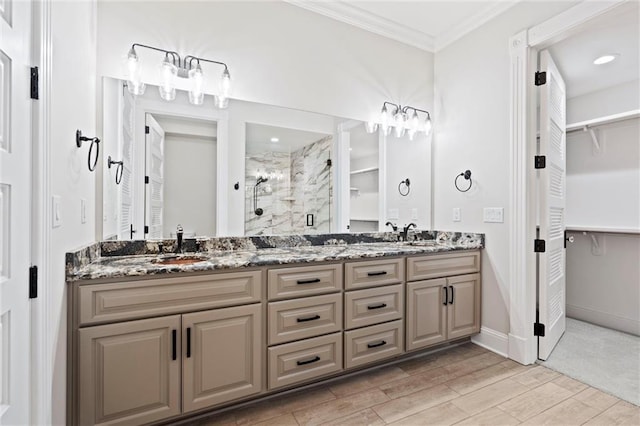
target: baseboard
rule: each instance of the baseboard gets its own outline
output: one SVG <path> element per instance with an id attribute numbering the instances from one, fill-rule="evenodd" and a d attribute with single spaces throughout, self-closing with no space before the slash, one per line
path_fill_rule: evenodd
<path id="1" fill-rule="evenodd" d="M 604 327 L 624 332 L 638 336 L 640 336 L 640 321 L 639 321 L 617 316 L 609 313 L 594 310 L 573 305 L 567 304 L 566 307 L 566 313 L 568 317 L 580 320 Z"/>
<path id="2" fill-rule="evenodd" d="M 481 327 L 480 334 L 473 336 L 471 340 L 473 343 L 500 355 L 505 357 L 509 357 L 509 340 L 507 334 L 496 331 L 486 327 Z"/>

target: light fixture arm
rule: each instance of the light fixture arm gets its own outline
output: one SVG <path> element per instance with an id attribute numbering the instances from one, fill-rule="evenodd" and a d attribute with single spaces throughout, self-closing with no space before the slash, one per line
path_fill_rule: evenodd
<path id="1" fill-rule="evenodd" d="M 193 56 L 189 55 L 185 57 L 185 69 L 188 61 L 188 68 L 190 69 L 192 68 L 192 64 L 194 60 L 198 63 L 201 61 L 216 64 L 224 66 L 225 71 L 229 72 L 228 71 L 228 67 L 225 63 L 217 61 L 207 59 Z"/>
<path id="2" fill-rule="evenodd" d="M 401 110 L 401 106 L 397 104 L 392 103 L 387 101 L 386 100 L 383 104 L 383 109 L 387 106 L 385 105 L 390 105 L 394 107 L 395 109 L 396 110 L 392 113 L 395 114 Z"/>
<path id="3" fill-rule="evenodd" d="M 173 64 L 179 67 L 183 66 L 182 60 L 180 56 L 177 52 L 163 49 L 138 43 L 134 43 L 130 49 L 135 50 L 136 47 L 140 47 L 149 49 L 165 53 L 166 55 L 170 55 L 173 59 L 172 60 Z M 185 57 L 185 61 L 186 63 L 186 59 Z"/>

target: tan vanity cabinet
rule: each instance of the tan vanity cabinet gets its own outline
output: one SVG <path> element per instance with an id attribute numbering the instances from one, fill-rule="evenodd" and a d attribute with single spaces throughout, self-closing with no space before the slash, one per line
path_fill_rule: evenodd
<path id="1" fill-rule="evenodd" d="M 343 273 L 342 264 L 321 264 L 308 266 L 270 269 L 268 272 L 268 296 L 269 300 L 274 300 L 315 295 L 342 291 L 343 284 Z"/>
<path id="2" fill-rule="evenodd" d="M 352 262 L 345 263 L 345 289 L 347 290 L 400 283 L 405 280 L 404 258 L 382 258 L 370 261 Z"/>
<path id="3" fill-rule="evenodd" d="M 346 292 L 344 296 L 345 300 L 345 329 L 351 329 L 380 323 L 392 320 L 402 319 L 404 314 L 404 297 L 403 284 L 397 284 L 395 285 L 386 286 Z"/>
<path id="4" fill-rule="evenodd" d="M 423 256 L 407 257 L 407 281 L 414 281 L 480 272 L 480 252 L 476 250 L 474 251 L 466 251 L 436 254 Z"/>
<path id="5" fill-rule="evenodd" d="M 404 337 L 402 320 L 398 320 L 390 322 L 362 328 L 345 332 L 345 368 L 350 368 L 377 361 L 404 353 Z"/>
<path id="6" fill-rule="evenodd" d="M 428 347 L 449 340 L 467 336 L 480 332 L 480 273 L 459 276 L 412 282 L 407 283 L 406 340 L 406 347 L 407 351 Z"/>
<path id="7" fill-rule="evenodd" d="M 77 423 L 82 425 L 123 424 L 142 424 L 159 420 L 180 414 L 181 376 L 180 336 L 181 332 L 181 315 L 171 316 L 98 326 L 81 329 L 78 334 L 78 364 L 79 380 L 78 403 L 79 410 Z"/>
<path id="8" fill-rule="evenodd" d="M 183 412 L 189 412 L 261 392 L 262 358 L 262 333 L 261 328 L 262 304 L 248 305 L 187 314 L 182 316 L 183 372 Z"/>

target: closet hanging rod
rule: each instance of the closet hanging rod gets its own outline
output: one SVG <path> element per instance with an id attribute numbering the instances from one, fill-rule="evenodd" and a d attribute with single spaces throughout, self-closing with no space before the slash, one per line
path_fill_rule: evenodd
<path id="1" fill-rule="evenodd" d="M 567 124 L 566 129 L 566 133 L 577 131 L 585 131 L 583 129 L 617 122 L 636 118 L 640 117 L 640 108 L 635 110 L 627 111 L 622 113 L 601 117 L 594 119 L 575 123 Z"/>

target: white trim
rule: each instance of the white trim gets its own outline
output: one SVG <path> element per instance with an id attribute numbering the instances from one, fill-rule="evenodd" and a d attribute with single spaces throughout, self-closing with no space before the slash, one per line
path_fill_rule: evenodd
<path id="1" fill-rule="evenodd" d="M 640 336 L 640 321 L 615 315 L 611 313 L 590 309 L 579 306 L 567 304 L 566 307 L 566 312 L 568 317 L 587 322 L 604 327 L 624 332 L 638 336 Z"/>
<path id="2" fill-rule="evenodd" d="M 504 333 L 482 326 L 479 334 L 472 336 L 471 341 L 475 344 L 491 351 L 505 357 L 509 357 L 509 337 Z"/>
<path id="3" fill-rule="evenodd" d="M 628 1 L 629 0 L 600 0 L 598 1 L 585 1 L 529 29 L 528 32 L 529 45 L 539 48 L 543 48 L 548 44 L 559 41 L 559 38 L 564 38 L 574 33 L 580 25 Z"/>
<path id="4" fill-rule="evenodd" d="M 609 124 L 640 117 L 640 109 L 635 109 L 637 110 L 633 110 L 602 117 L 601 117 L 580 122 L 572 123 L 566 125 L 566 133 L 573 131 L 579 130 L 583 130 L 588 127 L 593 127 L 602 125 Z"/>
<path id="5" fill-rule="evenodd" d="M 379 145 L 378 154 L 379 158 L 378 159 L 379 168 L 378 175 L 378 194 L 379 198 L 378 211 L 378 231 L 383 232 L 387 230 L 385 224 L 387 220 L 387 172 L 388 168 L 387 163 L 387 138 L 384 134 L 384 132 L 378 131 L 378 141 Z"/>
<path id="6" fill-rule="evenodd" d="M 435 40 L 435 52 L 439 51 L 483 25 L 489 21 L 500 15 L 520 2 L 522 0 L 508 0 L 490 4 L 486 7 L 477 13 L 465 19 L 437 36 Z"/>
<path id="7" fill-rule="evenodd" d="M 536 174 L 533 164 L 536 146 L 536 94 L 533 82 L 534 73 L 537 67 L 537 49 L 575 30 L 580 25 L 627 1 L 625 0 L 608 0 L 601 2 L 583 2 L 554 17 L 510 38 L 511 93 L 510 98 L 511 159 L 510 174 L 510 207 L 512 211 L 509 240 L 510 256 L 509 280 L 510 284 L 510 312 L 509 357 L 523 364 L 530 364 L 537 359 L 537 339 L 533 335 L 533 327 L 536 305 L 536 289 L 535 256 L 532 247 L 535 236 L 536 215 L 535 178 Z"/>
<path id="8" fill-rule="evenodd" d="M 575 225 L 565 225 L 567 231 L 580 232 L 595 232 L 600 233 L 623 234 L 640 235 L 640 228 L 625 228 L 603 227 L 596 227 Z"/>
<path id="9" fill-rule="evenodd" d="M 32 255 L 34 264 L 38 266 L 38 298 L 32 301 L 31 318 L 32 357 L 31 394 L 31 424 L 52 424 L 53 350 L 53 338 L 56 334 L 59 318 L 55 317 L 52 307 L 53 301 L 50 295 L 50 283 L 57 282 L 51 274 L 51 229 L 49 219 L 51 215 L 51 140 L 51 97 L 52 59 L 51 0 L 32 2 L 33 11 L 32 28 L 32 60 L 39 68 L 39 100 L 34 103 L 32 121 L 34 138 L 32 155 L 33 209 Z"/>
<path id="10" fill-rule="evenodd" d="M 285 2 L 368 31 L 409 45 L 430 52 L 434 52 L 434 37 L 364 10 L 353 5 L 341 2 L 330 2 L 307 0 L 284 0 Z"/>

